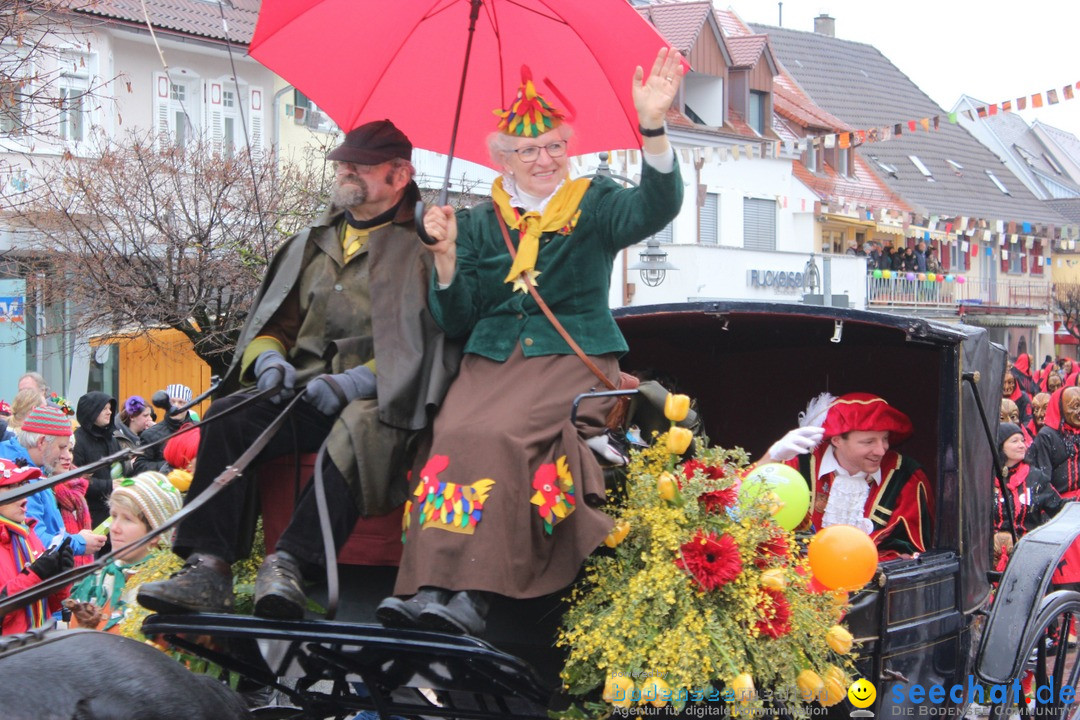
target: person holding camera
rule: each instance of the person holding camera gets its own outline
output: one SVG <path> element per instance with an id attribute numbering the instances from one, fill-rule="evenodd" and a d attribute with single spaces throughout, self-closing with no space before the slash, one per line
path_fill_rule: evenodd
<path id="1" fill-rule="evenodd" d="M 0 597 L 9 597 L 26 590 L 58 574 L 74 567 L 74 553 L 68 536 L 47 551 L 32 528 L 36 521 L 26 518 L 27 497 L 16 501 L 0 504 Z M 2 635 L 21 633 L 45 625 L 51 615 L 60 611 L 62 601 L 68 597 L 71 586 L 66 586 L 53 594 L 4 615 L 2 621 Z M 24 486 L 42 475 L 37 467 L 20 467 L 8 460 L 0 459 L 0 493 Z"/>

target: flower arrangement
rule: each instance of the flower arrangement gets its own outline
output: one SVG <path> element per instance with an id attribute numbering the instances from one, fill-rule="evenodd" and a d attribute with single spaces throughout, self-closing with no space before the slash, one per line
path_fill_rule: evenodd
<path id="1" fill-rule="evenodd" d="M 557 643 L 569 652 L 561 675 L 567 692 L 577 701 L 561 718 L 606 718 L 614 707 L 628 707 L 639 702 L 681 710 L 690 701 L 724 698 L 738 709 L 761 705 L 754 686 L 773 689 L 772 698 L 781 698 L 786 690 L 791 712 L 799 714 L 802 701 L 833 705 L 844 697 L 853 667 L 851 634 L 838 624 L 848 597 L 815 584 L 795 536 L 774 522 L 776 497 L 739 497 L 740 478 L 749 460 L 743 450 L 709 447 L 699 439 L 695 458 L 677 463 L 689 444 L 675 422 L 680 414 L 678 402 L 666 410 L 674 431 L 659 436 L 650 447 L 633 453 L 615 528 L 605 543 L 614 552 L 594 555 L 587 566 L 584 582 L 572 590 Z"/>

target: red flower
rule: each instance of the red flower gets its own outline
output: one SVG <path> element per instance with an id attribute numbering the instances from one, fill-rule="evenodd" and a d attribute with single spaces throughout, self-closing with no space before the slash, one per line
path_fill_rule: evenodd
<path id="1" fill-rule="evenodd" d="M 699 497 L 707 512 L 716 513 L 726 508 L 734 506 L 737 501 L 738 495 L 737 487 L 728 488 L 706 492 Z M 709 466 L 696 459 L 691 459 L 682 464 L 682 473 L 687 480 L 693 477 L 695 471 L 701 471 L 704 476 L 713 480 L 721 480 L 728 476 L 723 466 Z M 678 486 L 682 487 L 681 481 Z"/>
<path id="2" fill-rule="evenodd" d="M 709 466 L 694 458 L 687 461 L 682 464 L 682 472 L 686 479 L 692 478 L 695 472 L 699 470 L 707 477 L 714 480 L 720 480 L 727 476 L 723 467 Z"/>
<path id="3" fill-rule="evenodd" d="M 700 530 L 691 541 L 682 545 L 680 555 L 676 560 L 677 565 L 687 572 L 703 590 L 716 590 L 737 577 L 742 571 L 742 563 L 737 544 L 728 533 L 718 537 L 715 533 L 703 534 Z"/>
<path id="4" fill-rule="evenodd" d="M 755 553 L 754 562 L 757 568 L 764 569 L 776 562 L 779 561 L 781 565 L 785 565 L 788 557 L 789 549 L 786 538 L 782 535 L 775 535 L 770 538 L 758 544 Z"/>
<path id="5" fill-rule="evenodd" d="M 735 505 L 739 494 L 735 488 L 730 487 L 724 489 L 703 493 L 699 499 L 703 504 L 707 512 L 713 513 L 717 513 L 727 508 Z"/>
<path id="6" fill-rule="evenodd" d="M 769 588 L 760 588 L 766 597 L 758 606 L 760 618 L 755 624 L 760 633 L 772 638 L 779 638 L 790 631 L 790 625 L 791 611 L 789 602 L 781 591 Z"/>

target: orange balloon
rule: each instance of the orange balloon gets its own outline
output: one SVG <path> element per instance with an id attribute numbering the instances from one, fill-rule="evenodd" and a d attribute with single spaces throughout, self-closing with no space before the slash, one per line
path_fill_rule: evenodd
<path id="1" fill-rule="evenodd" d="M 808 548 L 808 559 L 814 578 L 831 590 L 852 590 L 860 588 L 872 579 L 878 563 L 877 548 L 866 532 L 849 525 L 834 525 L 821 530 L 812 538 Z"/>

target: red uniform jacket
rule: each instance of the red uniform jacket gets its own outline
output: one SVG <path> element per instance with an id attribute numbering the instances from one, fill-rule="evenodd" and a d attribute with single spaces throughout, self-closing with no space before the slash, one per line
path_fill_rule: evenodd
<path id="1" fill-rule="evenodd" d="M 881 466 L 882 483 L 872 485 L 864 510 L 864 516 L 870 519 L 875 527 L 871 536 L 878 548 L 880 560 L 886 560 L 919 552 L 925 552 L 931 541 L 934 496 L 930 482 L 917 462 L 890 450 L 884 456 Z M 800 456 L 786 463 L 801 472 L 810 485 L 811 493 L 810 519 L 814 529 L 819 529 L 833 479 L 832 473 L 817 478 L 817 470 L 829 444 L 823 443 L 811 454 Z"/>
<path id="2" fill-rule="evenodd" d="M 23 572 L 23 568 L 28 566 L 45 552 L 45 548 L 32 529 L 33 519 L 29 520 L 31 527 L 0 517 L 0 599 L 5 599 L 42 582 L 42 578 L 30 571 Z M 70 587 L 66 587 L 44 600 L 35 602 L 25 608 L 15 610 L 3 616 L 2 625 L 2 635 L 14 634 L 28 631 L 31 627 L 40 627 L 51 615 L 61 609 L 61 602 L 69 596 Z M 29 547 L 29 557 L 13 548 L 13 534 L 21 536 Z"/>

